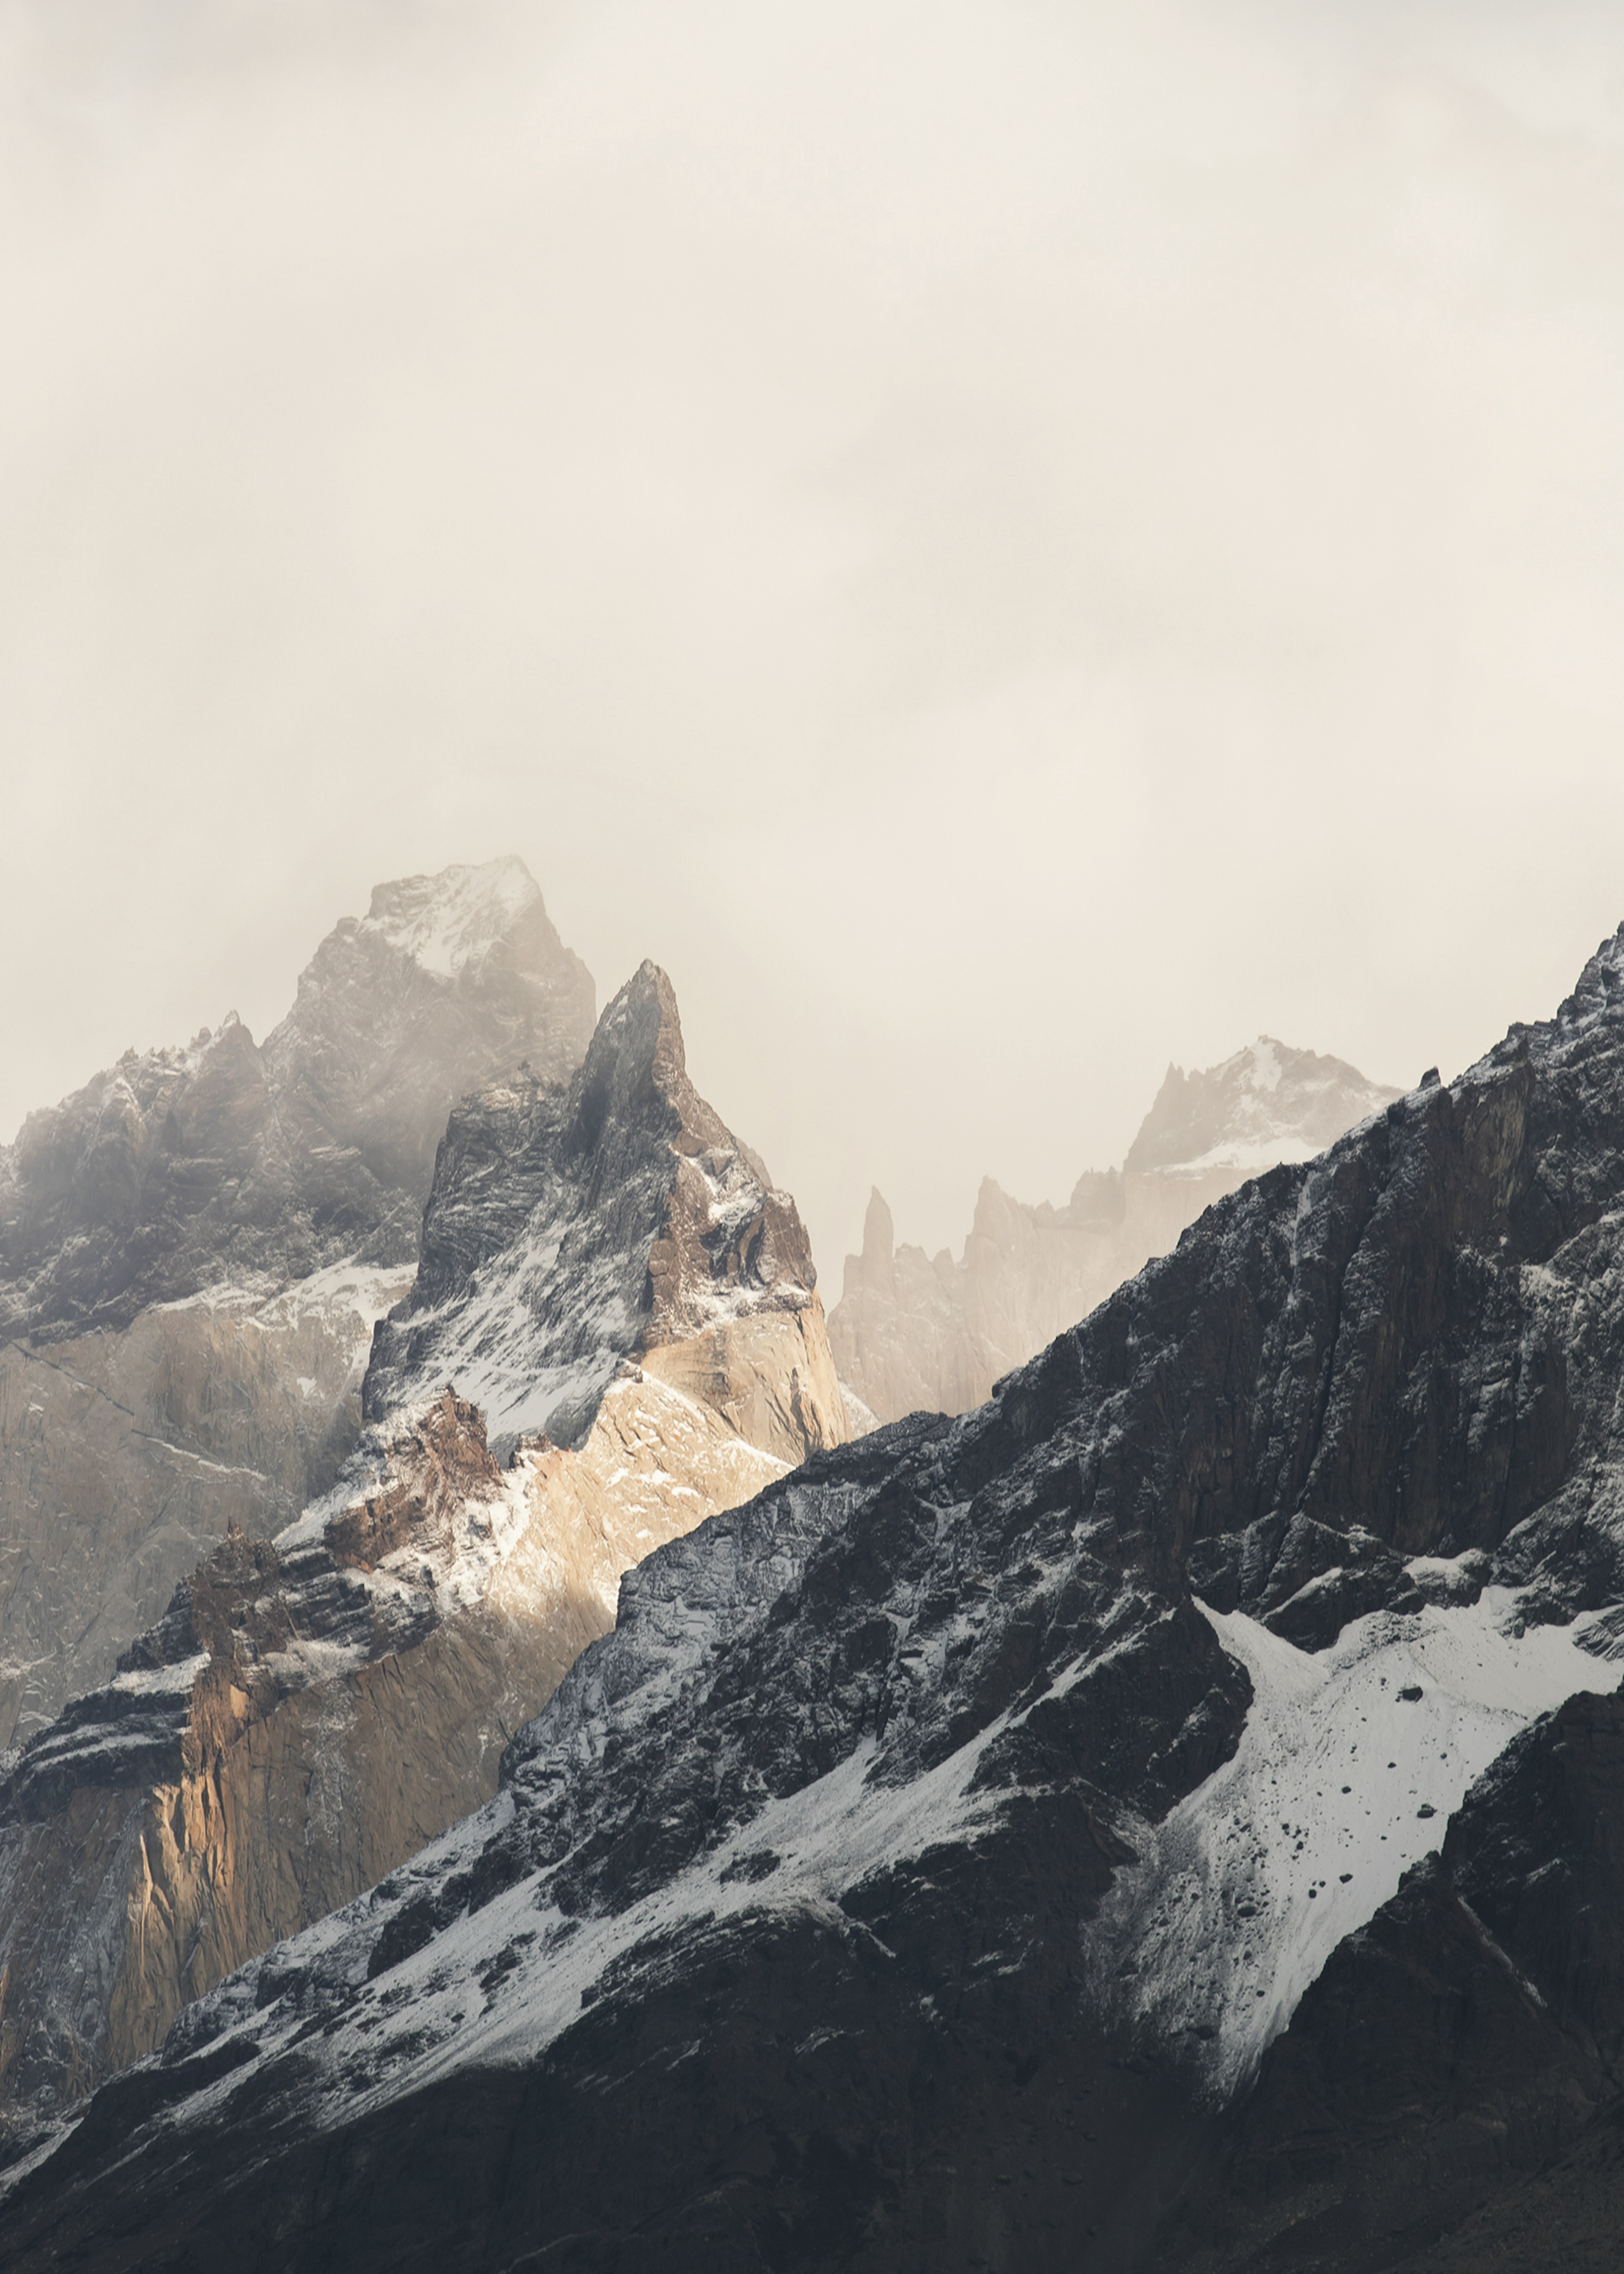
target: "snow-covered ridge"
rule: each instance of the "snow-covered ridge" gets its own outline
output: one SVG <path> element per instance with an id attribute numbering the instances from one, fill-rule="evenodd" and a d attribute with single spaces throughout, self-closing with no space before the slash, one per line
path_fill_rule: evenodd
<path id="1" fill-rule="evenodd" d="M 515 1803 L 507 1792 L 415 1858 L 385 1884 L 221 1985 L 177 2034 L 195 2030 L 212 2048 L 242 2039 L 269 2061 L 301 2036 L 311 2049 L 306 2119 L 316 2128 L 336 2127 L 458 2070 L 528 2066 L 576 2022 L 603 1982 L 676 1939 L 773 1916 L 790 1923 L 808 1913 L 854 1941 L 865 1931 L 840 1910 L 838 1897 L 857 1879 L 884 1872 L 944 1843 L 966 1841 L 995 1817 L 994 1803 L 973 1789 L 974 1771 L 986 1746 L 980 1743 L 905 1787 L 871 1783 L 873 1747 L 865 1746 L 801 1792 L 769 1801 L 751 1825 L 659 1888 L 615 1915 L 582 1920 L 543 1901 L 528 1879 L 371 1983 L 366 1969 L 381 1926 L 419 1894 L 477 1865 L 482 1849 L 511 1824 Z M 311 2035 L 312 1993 L 346 2007 L 342 2022 Z M 267 1965 L 279 1977 L 305 1977 L 295 1996 L 260 2004 Z M 496 1968 L 503 1983 L 500 1999 L 481 1994 Z M 190 2105 L 200 2115 L 210 2104 L 202 2095 Z M 12 2176 L 0 2172 L 0 2201 Z"/>

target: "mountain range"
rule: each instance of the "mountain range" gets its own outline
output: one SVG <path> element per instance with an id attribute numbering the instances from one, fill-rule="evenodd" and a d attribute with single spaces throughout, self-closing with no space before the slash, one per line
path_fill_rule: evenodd
<path id="1" fill-rule="evenodd" d="M 878 1419 L 891 1420 L 921 1408 L 960 1414 L 986 1401 L 1000 1377 L 1034 1355 L 1177 1238 L 1215 1200 L 1276 1163 L 1305 1160 L 1399 1095 L 1342 1061 L 1262 1038 L 1214 1067 L 1190 1073 L 1172 1065 L 1120 1169 L 1084 1171 L 1064 1207 L 1019 1202 L 984 1178 L 960 1259 L 896 1243 L 891 1211 L 876 1188 L 868 1201 L 861 1254 L 846 1257 L 843 1293 L 829 1321 L 837 1364 L 849 1389 Z"/>
<path id="2" fill-rule="evenodd" d="M 126 1648 L 109 1680 L 75 1698 L 0 1765 L 0 2123 L 23 2132 L 154 2048 L 184 2005 L 244 1961 L 359 1893 L 494 1791 L 502 1743 L 542 1706 L 582 1647 L 613 1626 L 620 1574 L 654 1547 L 849 1436 L 805 1235 L 793 1202 L 692 1088 L 670 982 L 646 964 L 604 1012 L 581 1066 L 567 1084 L 523 1070 L 461 1101 L 438 1149 L 411 1290 L 376 1332 L 359 1402 L 372 1419 L 332 1487 L 267 1542 L 236 1526 L 177 1588 L 162 1618 Z"/>
<path id="3" fill-rule="evenodd" d="M 1337 1064 L 1265 1042 L 1205 1076 L 1171 1075 L 1115 1184 L 1121 1213 L 1018 1212 L 1044 1263 L 1004 1271 L 1005 1310 L 970 1303 L 990 1266 L 929 1267 L 980 1365 L 1111 1251 L 1103 1238 L 1228 1181 L 1175 1238 L 968 1405 L 867 1425 L 859 1401 L 919 1345 L 906 1288 L 827 1330 L 795 1206 L 689 1085 L 670 983 L 646 964 L 612 1002 L 568 1078 L 513 1065 L 447 1109 L 405 1292 L 375 1329 L 351 1443 L 328 1486 L 271 1538 L 229 1528 L 119 1660 L 8 1757 L 0 1815 L 0 2082 L 12 2093 L 0 2166 L 0 2267 L 112 2269 L 899 2269 L 1269 2274 L 1612 2268 L 1624 2229 L 1624 927 L 1547 1022 L 1519 1027 L 1459 1078 L 1392 1096 Z"/>

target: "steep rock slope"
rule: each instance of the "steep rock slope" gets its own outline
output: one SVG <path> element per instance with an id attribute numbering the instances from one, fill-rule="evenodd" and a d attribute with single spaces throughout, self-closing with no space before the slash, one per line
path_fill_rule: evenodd
<path id="1" fill-rule="evenodd" d="M 41 1725 L 72 1690 L 107 1675 L 120 1639 L 157 1615 L 176 1582 L 231 1523 L 264 1537 L 329 1484 L 359 1431 L 359 1391 L 372 1324 L 408 1284 L 435 1148 L 452 1103 L 466 1088 L 529 1059 L 553 1079 L 573 1071 L 592 1029 L 592 982 L 561 945 L 523 862 L 509 860 L 379 886 L 367 917 L 335 926 L 301 978 L 294 1008 L 260 1049 L 234 1016 L 184 1049 L 132 1053 L 51 1111 L 32 1114 L 0 1165 L 0 1746 Z"/>
<path id="2" fill-rule="evenodd" d="M 113 1683 L 74 1702 L 14 1758 L 0 1796 L 0 2113 L 22 2127 L 157 2044 L 181 2006 L 259 1950 L 351 1898 L 494 1791 L 501 1744 L 545 1699 L 582 1647 L 612 1626 L 620 1575 L 654 1547 L 752 1495 L 846 1431 L 816 1303 L 813 1266 L 794 1208 L 688 1083 L 671 986 L 650 965 L 608 1007 L 573 1087 L 523 1082 L 477 1095 L 457 1111 L 440 1154 L 417 1287 L 385 1332 L 365 1393 L 378 1422 L 336 1487 L 267 1545 L 234 1534 L 181 1586 L 163 1622 L 124 1655 Z M 500 1348 L 503 1383 L 529 1384 L 526 1420 L 557 1419 L 544 1394 L 559 1335 L 574 1332 L 593 1365 L 570 1375 L 574 1447 L 508 1430 L 514 1468 L 496 1467 L 479 1411 L 443 1385 L 478 1378 L 482 1339 Z M 417 1354 L 410 1382 L 389 1357 L 403 1344 Z"/>
<path id="3" fill-rule="evenodd" d="M 1216 1067 L 1187 1074 L 1172 1065 L 1120 1171 L 1085 1171 L 1064 1208 L 1019 1202 L 985 1178 L 961 1259 L 896 1244 L 891 1211 L 877 1191 L 870 1197 L 861 1255 L 846 1257 L 842 1298 L 829 1322 L 840 1376 L 882 1420 L 919 1409 L 962 1413 L 988 1398 L 996 1382 L 1087 1312 L 1154 1254 L 1165 1252 L 1211 1202 L 1274 1164 L 1305 1160 L 1398 1096 L 1342 1062 L 1263 1038 Z"/>
<path id="4" fill-rule="evenodd" d="M 124 1653 L 110 1683 L 78 1700 L 23 1751 L 0 1793 L 0 1946 L 9 1992 L 0 2020 L 0 2097 L 51 2100 L 147 2051 L 184 2002 L 287 1928 L 365 1886 L 479 1796 L 481 1755 L 495 1759 L 508 1726 L 568 1659 L 529 1622 L 500 1615 L 506 1569 L 529 1531 L 530 1470 L 523 1462 L 506 1477 L 489 1457 L 475 1411 L 447 1398 L 365 1455 L 332 1509 L 266 1543 L 233 1532 L 180 1586 L 162 1622 Z"/>
<path id="5" fill-rule="evenodd" d="M 805 1467 L 644 1562 L 622 1585 L 620 1619 L 507 1751 L 498 1798 L 335 1917 L 242 1971 L 183 2016 L 159 2059 L 103 2090 L 79 2129 L 12 2168 L 4 2264 L 484 2267 L 1061 2268 L 1165 2263 L 1167 2203 L 1193 2186 L 1201 2248 L 1222 2223 L 1200 2189 L 1224 2153 L 1224 2003 L 1259 1995 L 1238 1967 L 1218 2007 L 1170 1994 L 1189 1951 L 1168 1928 L 1181 1871 L 1212 1890 L 1235 1948 L 1279 1957 L 1339 1873 L 1321 1866 L 1309 1892 L 1273 1876 L 1346 1834 L 1369 1841 L 1338 1931 L 1379 1937 L 1449 1822 L 1451 1758 L 1407 1819 L 1414 1845 L 1384 1886 L 1342 1758 L 1369 1743 L 1386 1778 L 1403 1712 L 1427 1714 L 1402 1771 L 1419 1785 L 1427 1730 L 1472 1764 L 1488 1716 L 1505 1739 L 1566 1690 L 1557 1726 L 1605 1726 L 1624 1588 L 1618 1359 L 1624 1320 L 1624 932 L 1547 1027 L 1520 1030 L 1465 1076 L 1400 1100 L 1314 1161 L 1252 1181 L 967 1418 L 904 1421 Z M 1467 1840 L 1487 1936 L 1561 1992 L 1603 2050 L 1611 1944 L 1568 1931 L 1612 1868 L 1565 1892 L 1590 1800 L 1548 1809 L 1514 1749 L 1500 1772 L 1515 1836 Z M 1559 2148 L 1595 2104 L 1592 2056 L 1553 2051 L 1526 2018 L 1487 2029 L 1484 2059 L 1539 2067 L 1524 2127 Z M 1162 1874 L 1146 1995 L 1106 1993 L 1124 1888 Z M 1347 1962 L 1344 1939 L 1320 1979 L 1275 1998 L 1267 2029 L 1277 2058 Z M 1285 1782 L 1286 1857 L 1267 1845 L 1258 1803 Z M 1498 1925 L 1491 1905 L 1545 1875 L 1555 1892 Z M 1494 2180 L 1494 2152 L 1447 2204 L 1454 2220 Z M 1379 2265 L 1332 2228 L 1320 2264 Z M 1507 1677 L 1475 1694 L 1480 1660 L 1498 1650 Z M 1314 1701 L 1340 1692 L 1350 1709 L 1316 1722 Z"/>

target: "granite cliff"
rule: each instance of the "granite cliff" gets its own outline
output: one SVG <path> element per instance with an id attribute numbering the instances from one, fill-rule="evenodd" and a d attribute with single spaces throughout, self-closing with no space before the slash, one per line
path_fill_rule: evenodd
<path id="1" fill-rule="evenodd" d="M 966 1417 L 907 1419 L 827 1452 L 650 1556 L 621 1582 L 619 1619 L 506 1749 L 497 1796 L 335 1915 L 240 1970 L 183 2014 L 165 2043 L 4 2178 L 4 2266 L 695 2269 L 1241 2269 L 1603 2265 L 1617 2238 L 1620 1635 L 1624 1631 L 1624 1455 L 1617 1389 L 1624 1304 L 1624 931 L 1546 1025 L 1520 1028 L 1461 1078 L 1398 1098 L 1315 1158 L 1250 1180 Z"/>
<path id="2" fill-rule="evenodd" d="M 861 1254 L 846 1257 L 842 1298 L 829 1318 L 831 1344 L 842 1381 L 878 1419 L 890 1420 L 918 1409 L 959 1414 L 985 1401 L 996 1381 L 1089 1311 L 1154 1255 L 1166 1252 L 1212 1202 L 1275 1163 L 1305 1160 L 1397 1096 L 1341 1061 L 1262 1038 L 1214 1068 L 1188 1073 L 1172 1065 L 1120 1170 L 1084 1172 L 1064 1207 L 1019 1202 L 985 1178 L 960 1259 L 896 1243 L 891 1212 L 876 1189 L 867 1211 Z"/>
<path id="3" fill-rule="evenodd" d="M 545 1701 L 583 1647 L 612 1627 L 621 1572 L 710 1513 L 735 1505 L 846 1434 L 808 1246 L 794 1205 L 691 1087 L 670 983 L 647 964 L 607 1008 L 573 1082 L 547 1085 L 526 1072 L 459 1104 L 440 1147 L 416 1283 L 378 1337 L 363 1396 L 371 1425 L 333 1487 L 268 1542 L 234 1530 L 177 1589 L 164 1618 L 123 1654 L 112 1680 L 73 1701 L 0 1768 L 0 2129 L 15 2138 L 159 2043 L 182 2007 L 246 1960 L 350 1900 L 495 1792 L 502 1745 Z M 485 1413 L 448 1385 L 476 1388 L 500 1424 L 503 1467 L 488 1447 Z"/>
<path id="4" fill-rule="evenodd" d="M 0 1749 L 45 1723 L 69 1695 L 107 1676 L 121 1643 L 160 1614 L 174 1585 L 231 1525 L 267 1537 L 332 1483 L 360 1429 L 359 1395 L 373 1323 L 409 1287 L 435 1150 L 451 1106 L 468 1088 L 529 1061 L 540 1076 L 567 1077 L 592 1031 L 593 985 L 581 961 L 561 945 L 523 863 L 511 859 L 379 886 L 366 917 L 340 922 L 301 976 L 294 1008 L 260 1047 L 233 1015 L 184 1048 L 132 1052 L 52 1111 L 33 1114 L 0 1158 Z"/>

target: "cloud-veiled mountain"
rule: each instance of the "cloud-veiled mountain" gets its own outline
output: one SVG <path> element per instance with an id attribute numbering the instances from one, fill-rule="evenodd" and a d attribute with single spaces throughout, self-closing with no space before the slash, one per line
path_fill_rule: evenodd
<path id="1" fill-rule="evenodd" d="M 268 1544 L 233 1534 L 180 1586 L 163 1620 L 124 1653 L 117 1676 L 32 1737 L 0 1792 L 0 2112 L 14 2133 L 155 2045 L 183 2005 L 267 1946 L 350 1899 L 493 1792 L 502 1743 L 547 1698 L 583 1646 L 612 1626 L 620 1576 L 631 1563 L 847 1434 L 799 1215 L 688 1081 L 675 1001 L 665 975 L 647 964 L 607 1008 L 574 1083 L 547 1087 L 528 1075 L 476 1093 L 456 1110 L 438 1160 L 417 1283 L 379 1340 L 365 1396 L 374 1426 L 335 1488 Z M 480 1411 L 446 1386 L 452 1378 L 492 1398 L 513 1464 L 497 1467 Z"/>
<path id="2" fill-rule="evenodd" d="M 346 1910 L 232 1978 L 181 2019 L 161 2059 L 104 2090 L 81 2128 L 18 2180 L 7 2201 L 6 2263 L 480 2266 L 1070 2269 L 1079 2262 L 1372 2268 L 1413 2256 L 1414 2223 L 1381 2225 L 1382 2187 L 1430 2125 L 1438 2222 L 1459 2221 L 1566 2140 L 1605 2143 L 1619 1871 L 1602 1826 L 1619 1804 L 1610 1718 L 1624 1583 L 1624 1464 L 1616 1381 L 1624 1302 L 1624 933 L 1546 1027 L 1520 1029 L 1464 1077 L 1400 1099 L 1310 1164 L 1279 1167 L 1218 1204 L 1186 1238 L 964 1419 L 908 1421 L 826 1456 L 653 1556 L 623 1584 L 620 1619 L 508 1751 L 499 1798 Z M 1533 1983 L 1550 2027 L 1503 2002 L 1466 2050 L 1488 2085 L 1453 2102 L 1467 2007 L 1348 2003 L 1347 1976 L 1390 1953 L 1442 1984 Z M 1347 2096 L 1348 2157 L 1293 2147 L 1308 2101 L 1288 2089 L 1292 2059 Z M 1593 1760 L 1553 1793 L 1541 1760 L 1586 1730 Z M 1225 2110 L 1247 2098 L 1263 2130 L 1237 2169 Z M 1181 1931 L 1191 1906 L 1222 1921 L 1222 1965 L 1192 1965 L 1214 1938 Z M 1377 2035 L 1343 2059 L 1337 2017 L 1369 2011 Z M 1397 2122 L 1378 2090 L 1399 2074 L 1423 2090 Z M 1249 2229 L 1243 2186 L 1260 2170 L 1274 2199 Z M 1475 2120 L 1497 2097 L 1519 2120 L 1499 2134 Z"/>
<path id="3" fill-rule="evenodd" d="M 961 1259 L 896 1244 L 891 1211 L 876 1190 L 868 1203 L 861 1255 L 846 1257 L 842 1299 L 830 1316 L 831 1339 L 843 1381 L 883 1420 L 920 1409 L 960 1413 L 986 1400 L 996 1381 L 1086 1314 L 1154 1254 L 1165 1252 L 1210 1203 L 1272 1165 L 1305 1160 L 1399 1095 L 1341 1061 L 1261 1038 L 1218 1066 L 1188 1074 L 1172 1065 L 1119 1171 L 1085 1171 L 1064 1207 L 1019 1202 L 985 1178 Z"/>
<path id="4" fill-rule="evenodd" d="M 300 977 L 294 1007 L 259 1048 L 234 1015 L 184 1049 L 133 1052 L 52 1111 L 32 1114 L 0 1161 L 0 1330 L 49 1345 L 99 1327 L 124 1328 L 147 1305 L 182 1300 L 217 1284 L 287 1283 L 350 1258 L 406 1266 L 416 1261 L 417 1223 L 447 1111 L 463 1092 L 529 1058 L 543 1080 L 567 1077 L 579 1062 L 593 1027 L 593 983 L 579 959 L 561 945 L 523 863 L 511 859 L 378 886 L 367 917 L 340 922 Z"/>
<path id="5" fill-rule="evenodd" d="M 367 917 L 338 923 L 302 975 L 293 1010 L 260 1048 L 234 1017 L 184 1048 L 132 1052 L 54 1110 L 30 1116 L 13 1147 L 0 1149 L 0 1747 L 42 1723 L 73 1690 L 105 1677 L 123 1641 L 158 1615 L 176 1583 L 231 1525 L 267 1536 L 332 1482 L 359 1431 L 359 1390 L 373 1322 L 408 1285 L 436 1146 L 457 1096 L 524 1060 L 553 1080 L 573 1072 L 592 1032 L 593 984 L 580 960 L 561 945 L 523 863 L 512 859 L 379 886 Z"/>

